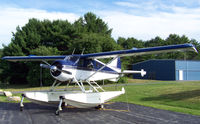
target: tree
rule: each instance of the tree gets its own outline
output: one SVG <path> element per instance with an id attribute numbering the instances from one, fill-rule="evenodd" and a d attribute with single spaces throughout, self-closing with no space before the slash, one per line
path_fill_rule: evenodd
<path id="1" fill-rule="evenodd" d="M 3 71 L 2 66 L 2 60 L 0 59 L 0 66 L 1 64 L 0 69 L 0 79 L 2 79 L 2 77 L 1 76 Z M 2 57 L 3 52 L 2 51 L 4 50 L 0 49 L 0 58 Z M 1 84 L 1 80 L 0 82 Z"/>
<path id="2" fill-rule="evenodd" d="M 29 62 L 25 63 L 28 65 L 29 70 L 26 78 L 29 83 L 30 86 L 39 86 L 40 84 L 40 75 L 41 77 L 40 73 L 41 69 L 40 64 L 42 62 Z M 58 52 L 57 48 L 43 46 L 39 46 L 38 48 L 31 51 L 30 52 L 31 54 L 36 55 L 57 55 L 59 54 L 59 50 Z M 42 69 L 42 75 L 43 81 L 43 85 L 48 85 L 52 84 L 53 80 L 53 78 L 51 77 L 49 69 Z M 50 64 L 52 63 L 50 62 L 49 62 Z"/>
<path id="3" fill-rule="evenodd" d="M 16 28 L 16 33 L 13 33 L 13 36 L 9 45 L 4 47 L 3 52 L 3 56 L 17 56 L 40 55 L 55 55 L 59 54 L 62 55 L 66 55 L 71 54 L 74 48 L 76 48 L 76 53 L 80 54 L 85 47 L 85 53 L 92 53 L 97 52 L 114 50 L 119 49 L 119 47 L 111 36 L 112 29 L 109 29 L 106 23 L 102 19 L 98 18 L 95 14 L 91 13 L 85 13 L 84 17 L 80 17 L 78 20 L 71 24 L 66 20 L 58 20 L 52 21 L 46 20 L 40 21 L 36 19 L 30 19 L 28 23 L 25 26 Z M 23 82 L 28 82 L 28 84 L 33 85 L 38 84 L 39 80 L 39 75 L 38 71 L 40 70 L 39 63 L 35 62 L 20 62 L 16 63 L 4 62 L 5 67 L 3 67 L 4 74 L 1 75 L 5 77 L 5 73 L 9 75 L 6 80 L 12 84 L 17 84 Z M 52 80 L 49 76 L 45 76 L 45 80 L 51 83 L 50 80 Z M 44 75 L 49 75 L 49 72 L 44 72 Z"/>
<path id="4" fill-rule="evenodd" d="M 150 40 L 145 42 L 144 45 L 146 47 L 150 47 L 161 46 L 165 45 L 165 40 L 164 40 L 157 36 L 157 37 L 154 38 Z"/>
<path id="5" fill-rule="evenodd" d="M 174 34 L 172 34 L 167 38 L 165 40 L 159 37 L 156 37 L 150 40 L 146 41 L 140 41 L 134 38 L 130 38 L 124 39 L 126 38 L 119 37 L 117 41 L 118 44 L 125 49 L 130 49 L 134 47 L 140 48 L 149 47 L 161 46 L 168 45 L 182 44 L 186 43 L 190 43 L 194 44 L 198 51 L 199 49 L 200 51 L 200 44 L 195 40 L 194 39 L 190 40 L 185 35 L 181 36 Z M 188 52 L 181 51 L 183 52 L 176 52 L 164 53 L 145 55 L 133 57 L 125 57 L 124 56 L 122 65 L 126 68 L 132 69 L 132 68 L 131 64 L 147 60 L 152 59 L 184 59 L 184 58 L 192 60 L 196 60 L 200 58 L 198 54 L 194 54 L 194 52 Z"/>
<path id="6" fill-rule="evenodd" d="M 189 40 L 185 35 L 181 36 L 175 34 L 171 34 L 168 38 L 164 39 L 157 37 L 147 41 L 143 41 L 132 37 L 128 38 L 119 37 L 116 42 L 111 36 L 112 31 L 104 21 L 91 12 L 90 12 L 81 17 L 73 23 L 68 22 L 68 20 L 53 20 L 55 21 L 45 20 L 41 21 L 34 18 L 29 20 L 29 21 L 25 26 L 21 27 L 18 26 L 15 33 L 13 33 L 13 36 L 9 45 L 4 47 L 2 51 L 0 51 L 0 55 L 5 56 L 17 56 L 40 55 L 70 55 L 74 49 L 76 49 L 75 53 L 80 55 L 85 48 L 84 53 L 94 53 L 98 52 L 111 51 L 123 49 L 135 49 L 139 48 L 159 46 L 177 44 L 188 43 L 192 43 L 196 46 L 197 50 L 200 50 L 200 45 L 195 39 Z M 19 62 L 15 63 L 0 61 L 0 77 L 3 82 L 9 82 L 12 84 L 18 84 L 27 83 L 31 85 L 39 85 L 39 75 L 40 67 L 38 62 Z M 132 69 L 132 64 L 138 62 L 150 59 L 183 59 L 186 55 L 187 59 L 193 59 L 197 60 L 200 59 L 200 56 L 191 52 L 183 53 L 185 52 L 176 52 L 172 53 L 131 57 L 122 57 L 122 65 L 124 69 Z M 43 74 L 46 81 L 45 84 L 52 83 L 52 79 L 49 75 L 49 71 L 45 70 Z"/>
<path id="7" fill-rule="evenodd" d="M 85 28 L 84 32 L 85 31 L 88 32 L 97 33 L 103 35 L 107 35 L 111 36 L 112 30 L 113 29 L 109 29 L 107 25 L 102 19 L 98 18 L 97 17 L 96 15 L 90 12 L 89 12 L 85 14 L 84 17 L 85 18 L 81 18 L 77 21 L 79 21 L 79 24 L 80 22 L 79 27 L 80 25 L 81 24 L 83 28 Z M 76 25 L 76 22 L 75 23 Z"/>
<path id="8" fill-rule="evenodd" d="M 165 44 L 163 45 L 172 45 L 179 44 L 190 43 L 190 40 L 184 35 L 180 37 L 179 35 L 174 34 L 170 34 L 168 38 L 165 40 Z M 186 54 L 188 54 L 188 52 L 181 51 L 183 52 L 175 52 L 167 53 L 165 57 L 165 58 L 172 59 L 184 59 Z"/>

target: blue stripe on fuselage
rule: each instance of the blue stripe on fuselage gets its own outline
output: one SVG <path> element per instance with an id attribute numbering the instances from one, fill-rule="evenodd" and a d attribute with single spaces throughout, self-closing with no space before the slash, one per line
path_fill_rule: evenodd
<path id="1" fill-rule="evenodd" d="M 53 63 L 57 62 L 63 65 L 64 67 L 78 69 L 83 70 L 87 70 L 98 71 L 103 65 L 104 67 L 104 65 L 94 60 L 88 59 L 80 59 L 79 62 L 74 65 L 74 62 L 69 60 L 57 60 L 53 62 Z M 106 66 L 107 67 L 105 67 L 99 72 L 106 72 L 113 73 L 117 73 L 116 71 Z"/>

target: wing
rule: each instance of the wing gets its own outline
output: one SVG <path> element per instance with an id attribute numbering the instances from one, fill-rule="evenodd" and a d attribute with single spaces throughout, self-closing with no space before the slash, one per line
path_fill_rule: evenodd
<path id="1" fill-rule="evenodd" d="M 168 52 L 177 51 L 182 51 L 186 50 L 193 51 L 197 52 L 197 51 L 193 44 L 179 44 L 181 45 L 176 45 L 162 46 L 158 47 L 142 48 L 138 49 L 124 50 L 119 51 L 105 52 L 99 53 L 85 54 L 80 57 L 83 58 L 109 58 L 117 56 L 121 57 L 126 56 L 134 56 L 141 55 L 152 54 Z"/>
<path id="2" fill-rule="evenodd" d="M 34 56 L 30 55 L 32 56 L 7 56 L 2 58 L 3 60 L 14 61 L 14 62 L 17 61 L 36 61 L 49 60 L 49 61 L 52 60 L 62 60 L 67 56 Z"/>
<path id="3" fill-rule="evenodd" d="M 95 53 L 80 55 L 70 55 L 73 56 L 78 56 L 82 58 L 98 59 L 99 58 L 110 58 L 118 56 L 120 57 L 127 56 L 133 56 L 149 54 L 161 53 L 165 52 L 180 51 L 186 50 L 193 51 L 197 51 L 194 46 L 195 45 L 189 44 L 183 44 L 179 45 L 175 45 L 163 46 L 157 47 L 143 48 L 137 49 L 125 50 L 115 51 L 107 52 Z M 52 60 L 62 60 L 67 56 L 65 55 L 61 56 L 7 56 L 2 58 L 3 60 L 14 61 L 38 61 L 47 60 L 45 61 Z"/>

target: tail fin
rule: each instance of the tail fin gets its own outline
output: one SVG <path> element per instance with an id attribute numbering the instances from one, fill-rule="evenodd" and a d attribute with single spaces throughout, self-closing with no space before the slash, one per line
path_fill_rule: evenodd
<path id="1" fill-rule="evenodd" d="M 109 66 L 121 69 L 121 64 L 120 57 L 117 57 L 116 59 L 109 64 L 108 63 Z"/>

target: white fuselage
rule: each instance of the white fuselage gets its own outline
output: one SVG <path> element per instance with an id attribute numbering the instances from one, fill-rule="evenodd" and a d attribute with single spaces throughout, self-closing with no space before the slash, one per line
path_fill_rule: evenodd
<path id="1" fill-rule="evenodd" d="M 70 80 L 74 78 L 79 81 L 83 81 L 88 80 L 93 81 L 109 79 L 111 80 L 116 79 L 119 77 L 119 74 L 117 73 L 108 72 L 104 71 L 100 71 L 98 72 L 94 70 L 85 70 L 73 68 L 66 68 L 62 69 L 70 72 L 73 74 L 71 74 L 61 73 L 59 76 L 55 77 L 52 75 L 55 79 L 62 81 L 65 81 Z M 92 75 L 94 76 L 91 76 Z"/>

